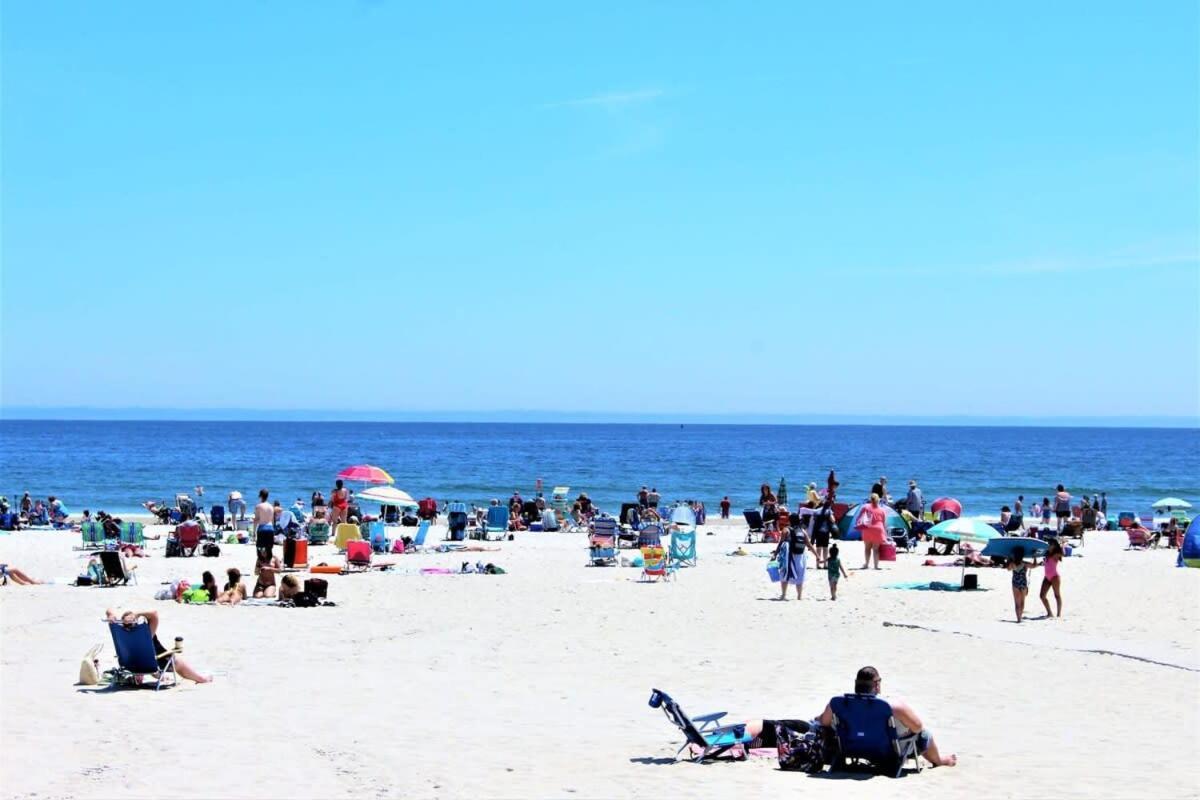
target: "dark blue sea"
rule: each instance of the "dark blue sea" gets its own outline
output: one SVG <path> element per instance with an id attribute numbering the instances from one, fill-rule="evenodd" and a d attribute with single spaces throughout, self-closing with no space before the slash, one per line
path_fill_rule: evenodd
<path id="1" fill-rule="evenodd" d="M 657 487 L 665 500 L 702 499 L 711 511 L 727 493 L 737 509 L 756 502 L 759 484 L 786 478 L 793 504 L 808 480 L 822 485 L 829 469 L 836 469 L 842 484 L 839 497 L 860 499 L 879 476 L 887 475 L 893 494 L 902 493 L 909 478 L 917 478 L 928 500 L 945 494 L 962 500 L 967 514 L 994 514 L 1021 493 L 1030 505 L 1062 482 L 1075 495 L 1108 491 L 1110 510 L 1148 511 L 1149 504 L 1166 495 L 1180 496 L 1200 506 L 1200 429 L 574 424 L 477 423 L 22 421 L 0 421 L 0 492 L 12 499 L 27 490 L 36 497 L 57 494 L 74 514 L 86 508 L 129 513 L 147 499 L 164 500 L 203 484 L 205 506 L 222 501 L 233 488 L 249 496 L 264 486 L 286 503 L 320 488 L 328 494 L 335 474 L 343 467 L 362 462 L 383 466 L 411 496 L 481 502 L 519 490 L 529 496 L 540 477 L 547 490 L 558 484 L 587 492 L 603 508 L 615 510 L 644 484 Z"/>

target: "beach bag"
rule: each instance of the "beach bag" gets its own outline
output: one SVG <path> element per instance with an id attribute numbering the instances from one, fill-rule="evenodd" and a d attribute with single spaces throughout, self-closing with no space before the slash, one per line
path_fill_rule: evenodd
<path id="1" fill-rule="evenodd" d="M 165 557 L 169 558 L 176 557 L 182 557 L 183 554 L 181 546 L 178 540 L 173 538 L 171 538 L 166 541 Z"/>
<path id="2" fill-rule="evenodd" d="M 102 644 L 96 644 L 85 653 L 80 666 L 78 684 L 89 686 L 94 686 L 99 684 L 98 656 L 102 648 Z"/>
<path id="3" fill-rule="evenodd" d="M 799 771 L 811 774 L 819 773 L 834 759 L 830 740 L 836 742 L 821 725 L 813 723 L 796 723 L 780 721 L 775 723 L 777 758 L 780 770 Z"/>
<path id="4" fill-rule="evenodd" d="M 204 544 L 202 551 L 202 555 L 206 557 L 219 557 L 220 553 L 220 546 L 212 542 L 208 542 Z"/>
<path id="5" fill-rule="evenodd" d="M 305 591 L 302 591 L 292 597 L 292 602 L 295 607 L 313 607 L 317 606 L 321 603 L 317 598 Z"/>
<path id="6" fill-rule="evenodd" d="M 303 588 L 303 592 L 315 598 L 324 599 L 327 597 L 327 590 L 328 584 L 327 580 L 319 578 L 313 578 L 304 580 Z"/>
<path id="7" fill-rule="evenodd" d="M 766 565 L 766 570 L 770 578 L 771 582 L 776 583 L 780 582 L 781 578 L 781 575 L 779 567 L 779 562 L 776 560 L 772 560 Z"/>
<path id="8" fill-rule="evenodd" d="M 399 539 L 393 542 L 391 552 L 394 554 L 404 554 L 406 545 L 404 539 Z"/>

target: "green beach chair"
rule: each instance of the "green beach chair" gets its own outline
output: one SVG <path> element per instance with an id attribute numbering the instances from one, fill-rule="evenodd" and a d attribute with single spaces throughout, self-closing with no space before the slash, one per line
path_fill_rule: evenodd
<path id="1" fill-rule="evenodd" d="M 330 535 L 330 528 L 328 522 L 319 521 L 309 522 L 307 533 L 309 545 L 323 545 L 328 543 Z"/>
<path id="2" fill-rule="evenodd" d="M 104 533 L 102 524 L 94 521 L 81 523 L 81 534 L 82 540 L 81 549 L 98 549 L 104 547 Z"/>
<path id="3" fill-rule="evenodd" d="M 120 543 L 127 544 L 138 546 L 144 546 L 145 542 L 143 524 L 136 522 L 121 523 L 120 534 Z"/>

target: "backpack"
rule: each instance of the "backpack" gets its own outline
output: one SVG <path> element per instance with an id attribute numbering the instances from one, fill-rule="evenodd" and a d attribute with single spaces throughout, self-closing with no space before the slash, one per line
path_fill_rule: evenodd
<path id="1" fill-rule="evenodd" d="M 203 544 L 202 555 L 206 557 L 219 557 L 220 553 L 220 548 L 216 543 L 210 542 Z"/>
<path id="2" fill-rule="evenodd" d="M 174 557 L 183 557 L 182 548 L 178 540 L 173 538 L 169 538 L 166 543 L 165 557 L 169 558 Z"/>
<path id="3" fill-rule="evenodd" d="M 328 583 L 325 579 L 317 578 L 311 578 L 304 581 L 303 589 L 303 593 L 310 595 L 315 598 L 320 599 L 326 599 Z"/>

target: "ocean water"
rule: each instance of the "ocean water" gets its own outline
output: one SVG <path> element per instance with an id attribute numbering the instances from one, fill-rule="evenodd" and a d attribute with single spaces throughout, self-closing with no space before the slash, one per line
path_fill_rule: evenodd
<path id="1" fill-rule="evenodd" d="M 838 471 L 841 499 L 862 498 L 877 477 L 887 475 L 893 495 L 905 491 L 908 478 L 917 478 L 928 501 L 945 494 L 962 500 L 967 514 L 994 514 L 1023 493 L 1029 506 L 1063 482 L 1073 494 L 1108 492 L 1110 510 L 1144 511 L 1161 496 L 1180 496 L 1200 506 L 1200 430 L 1077 428 L 443 423 L 31 421 L 0 420 L 0 491 L 12 500 L 26 490 L 36 497 L 57 494 L 74 514 L 86 508 L 129 513 L 147 499 L 163 500 L 202 484 L 206 508 L 237 488 L 249 498 L 263 486 L 287 503 L 320 487 L 328 496 L 335 474 L 345 466 L 366 462 L 384 467 L 409 494 L 479 503 L 520 490 L 527 497 L 541 477 L 547 494 L 555 484 L 586 492 L 604 509 L 615 510 L 644 484 L 656 487 L 665 500 L 702 499 L 712 512 L 725 494 L 738 510 L 757 501 L 759 484 L 786 477 L 793 505 L 808 480 L 822 485 L 830 468 Z"/>

